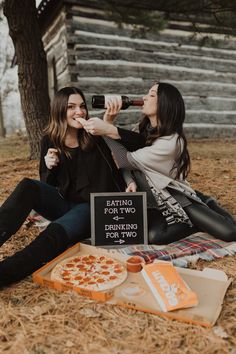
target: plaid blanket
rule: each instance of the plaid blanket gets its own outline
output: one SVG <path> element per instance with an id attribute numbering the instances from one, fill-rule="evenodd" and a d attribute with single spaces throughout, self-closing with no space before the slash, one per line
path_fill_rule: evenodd
<path id="1" fill-rule="evenodd" d="M 128 255 L 138 255 L 144 258 L 146 263 L 150 263 L 157 259 L 161 260 L 170 261 L 176 266 L 183 267 L 187 267 L 189 263 L 195 262 L 199 259 L 203 259 L 209 261 L 227 256 L 236 253 L 236 242 L 232 242 L 228 243 L 221 240 L 216 239 L 205 233 L 197 233 L 183 239 L 164 246 L 148 245 L 137 245 L 125 247 L 119 250 L 120 253 Z"/>
<path id="2" fill-rule="evenodd" d="M 189 263 L 194 263 L 199 259 L 210 261 L 227 256 L 232 255 L 236 252 L 236 242 L 232 242 L 228 243 L 214 238 L 208 234 L 199 232 L 180 240 L 167 245 L 160 246 L 158 245 L 136 245 L 113 249 L 116 252 L 127 255 L 138 255 L 144 258 L 146 263 L 151 263 L 156 259 L 170 261 L 176 266 L 181 267 L 188 267 Z M 32 211 L 25 224 L 26 227 L 35 226 L 41 231 L 46 228 L 49 223 L 49 221 Z"/>

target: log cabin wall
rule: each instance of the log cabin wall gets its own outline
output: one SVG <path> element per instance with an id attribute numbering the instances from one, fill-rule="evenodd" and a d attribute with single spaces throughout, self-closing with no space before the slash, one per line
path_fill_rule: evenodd
<path id="1" fill-rule="evenodd" d="M 66 85 L 72 85 L 79 86 L 86 94 L 91 115 L 99 116 L 103 113 L 98 110 L 91 111 L 91 95 L 96 94 L 123 94 L 132 97 L 141 97 L 155 81 L 165 81 L 173 84 L 179 89 L 183 96 L 186 104 L 186 119 L 185 128 L 188 135 L 195 138 L 220 137 L 236 137 L 236 37 L 226 39 L 224 34 L 209 33 L 208 25 L 202 24 L 203 35 L 192 36 L 191 25 L 183 21 L 170 21 L 168 28 L 155 35 L 148 34 L 148 38 L 132 38 L 132 28 L 126 26 L 122 29 L 118 29 L 116 24 L 112 22 L 104 11 L 98 6 L 99 2 L 94 0 L 82 1 L 61 1 L 61 6 L 53 20 L 47 26 L 44 33 L 43 39 L 48 58 L 51 92 Z M 141 116 L 139 110 L 134 108 L 121 112 L 118 122 L 121 127 L 132 128 Z M 214 44 L 201 46 L 202 37 L 210 39 L 214 40 Z"/>
<path id="2" fill-rule="evenodd" d="M 52 98 L 57 90 L 67 85 L 70 80 L 69 68 L 68 64 L 67 41 L 67 36 L 66 17 L 65 8 L 62 8 L 58 14 L 50 24 L 43 36 L 44 49 L 45 49 L 47 56 L 48 70 L 49 92 L 50 98 Z"/>

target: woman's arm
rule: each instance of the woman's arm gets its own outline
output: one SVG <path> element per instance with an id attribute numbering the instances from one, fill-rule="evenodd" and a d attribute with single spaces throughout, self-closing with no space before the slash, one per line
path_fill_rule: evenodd
<path id="1" fill-rule="evenodd" d="M 104 121 L 99 118 L 95 117 L 93 118 L 88 119 L 90 120 L 86 120 L 82 118 L 78 118 L 76 119 L 83 127 L 87 132 L 93 135 L 101 136 L 105 136 L 117 140 L 115 139 L 120 139 L 120 136 L 117 127 L 110 123 Z"/>
<path id="2" fill-rule="evenodd" d="M 118 127 L 114 127 L 117 128 L 112 131 L 114 132 L 115 130 L 115 135 L 116 135 L 115 139 L 119 139 L 119 142 L 126 147 L 128 151 L 134 151 L 141 148 L 145 146 L 146 142 L 145 137 L 138 132 L 136 132 L 120 128 Z M 107 108 L 103 117 L 103 121 L 110 124 L 114 126 L 114 122 L 117 116 L 120 111 L 122 105 L 122 101 L 114 97 L 114 98 L 107 101 Z M 114 136 L 102 134 L 104 135 L 113 138 L 113 137 Z"/>
<path id="3" fill-rule="evenodd" d="M 145 146 L 146 141 L 145 140 L 144 136 L 137 132 L 117 127 L 117 130 L 120 137 L 119 142 L 124 146 L 125 146 L 128 151 L 135 151 Z"/>
<path id="4" fill-rule="evenodd" d="M 87 121 L 83 119 L 79 118 L 80 123 L 82 124 L 86 131 L 94 135 L 103 135 L 104 139 L 111 150 L 119 167 L 119 168 L 134 169 L 139 169 L 143 172 L 147 170 L 160 173 L 166 176 L 172 175 L 171 171 L 175 162 L 176 150 L 176 142 L 179 134 L 175 134 L 168 136 L 161 137 L 155 140 L 151 146 L 145 146 L 130 152 L 120 140 L 112 138 L 116 134 L 120 136 L 119 129 L 97 118 L 92 118 Z M 135 132 L 129 132 L 130 136 L 134 136 Z M 127 134 L 127 144 L 128 142 L 128 132 Z M 122 136 L 123 130 L 120 130 Z"/>
<path id="5" fill-rule="evenodd" d="M 136 182 L 135 182 L 133 177 L 131 171 L 126 169 L 121 169 L 122 174 L 123 178 L 125 181 L 127 188 L 126 187 L 126 192 L 135 192 L 137 191 L 137 187 Z"/>
<path id="6" fill-rule="evenodd" d="M 132 131 L 119 128 L 110 123 L 104 121 L 99 118 L 90 118 L 88 121 L 82 118 L 78 118 L 78 121 L 82 124 L 84 129 L 89 133 L 93 135 L 98 135 L 111 138 L 117 140 L 126 147 L 128 151 L 134 151 L 141 148 L 145 146 L 145 138 L 139 133 Z"/>
<path id="7" fill-rule="evenodd" d="M 118 168 L 132 170 L 135 168 L 135 165 L 130 162 L 128 158 L 128 157 L 130 153 L 125 147 L 116 140 L 114 140 L 108 137 L 103 137 L 106 143 L 109 147 L 112 152 L 115 161 L 118 167 Z"/>
<path id="8" fill-rule="evenodd" d="M 139 149 L 145 146 L 146 142 L 145 137 L 138 132 L 135 132 L 130 130 L 119 128 L 117 126 L 117 128 L 113 130 L 113 135 L 115 131 L 115 139 L 119 139 L 120 143 L 124 145 L 127 149 L 129 151 L 134 151 Z M 114 122 L 121 109 L 122 103 L 120 99 L 115 96 L 106 101 L 106 110 L 103 117 L 103 121 L 109 124 L 115 125 L 114 124 Z M 114 136 L 110 135 L 102 134 L 111 138 L 114 138 Z"/>
<path id="9" fill-rule="evenodd" d="M 117 163 L 119 168 L 123 168 L 135 170 L 140 170 L 145 173 L 148 171 L 151 173 L 155 173 L 157 172 L 166 176 L 172 176 L 171 171 L 175 160 L 176 152 L 176 143 L 177 135 L 159 138 L 150 146 L 146 146 L 133 152 L 129 152 L 126 148 L 117 141 L 106 137 L 104 139 L 111 150 Z"/>

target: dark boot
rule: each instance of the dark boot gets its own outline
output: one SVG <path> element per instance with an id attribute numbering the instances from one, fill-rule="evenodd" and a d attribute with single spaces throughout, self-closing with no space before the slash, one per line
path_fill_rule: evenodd
<path id="1" fill-rule="evenodd" d="M 64 251 L 66 249 L 69 242 L 68 237 L 64 229 L 61 225 L 55 223 L 51 223 L 43 232 L 24 249 L 18 252 L 14 255 L 3 260 L 0 264 L 0 287 L 6 286 L 17 281 L 21 280 L 27 276 L 31 274 L 38 269 L 44 264 L 48 262 Z"/>
<path id="2" fill-rule="evenodd" d="M 3 204 L 0 208 L 0 246 L 8 240 L 11 236 L 11 235 L 15 234 L 24 222 L 32 209 L 36 201 L 39 200 L 40 195 L 38 186 L 34 182 L 28 178 L 24 178 L 16 187 L 15 189 Z"/>

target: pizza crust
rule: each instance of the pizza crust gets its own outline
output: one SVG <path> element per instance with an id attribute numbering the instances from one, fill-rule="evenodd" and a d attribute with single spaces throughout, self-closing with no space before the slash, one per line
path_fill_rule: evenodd
<path id="1" fill-rule="evenodd" d="M 83 289 L 94 291 L 103 291 L 111 289 L 119 285 L 125 281 L 127 277 L 127 271 L 124 265 L 120 262 L 118 260 L 101 255 L 102 256 L 96 256 L 88 254 L 84 255 L 79 255 L 67 258 L 62 261 L 56 265 L 53 269 L 51 273 L 51 279 L 54 281 L 58 281 L 68 285 L 79 287 Z"/>

